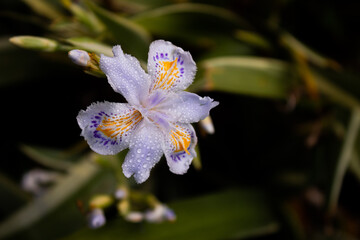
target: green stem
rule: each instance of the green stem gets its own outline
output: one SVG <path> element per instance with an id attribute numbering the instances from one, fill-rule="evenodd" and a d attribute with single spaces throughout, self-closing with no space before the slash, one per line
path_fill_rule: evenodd
<path id="1" fill-rule="evenodd" d="M 330 215 L 334 215 L 336 212 L 338 201 L 343 180 L 344 176 L 349 165 L 354 146 L 359 129 L 360 123 L 360 111 L 357 107 L 352 110 L 351 118 L 349 124 L 339 157 L 332 184 L 330 194 L 329 203 L 329 207 L 328 212 L 329 210 Z"/>

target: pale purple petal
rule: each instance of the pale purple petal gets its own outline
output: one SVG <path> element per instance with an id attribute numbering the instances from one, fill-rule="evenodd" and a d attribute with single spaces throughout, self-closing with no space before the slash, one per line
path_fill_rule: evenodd
<path id="1" fill-rule="evenodd" d="M 147 180 L 148 176 L 149 178 L 150 171 L 160 159 L 163 154 L 162 148 L 163 144 L 163 138 L 162 134 L 158 128 L 154 125 L 148 122 L 143 121 L 131 138 L 130 142 L 129 151 L 122 166 L 123 170 L 125 176 L 129 178 L 133 175 L 137 183 L 141 183 Z"/>
<path id="2" fill-rule="evenodd" d="M 160 103 L 157 108 L 162 111 L 165 112 L 171 122 L 191 123 L 200 121 L 208 116 L 210 110 L 220 104 L 209 97 L 200 97 L 199 95 L 189 92 L 181 91 L 181 92 L 168 95 L 167 99 Z"/>
<path id="3" fill-rule="evenodd" d="M 191 124 L 183 124 L 177 123 L 179 124 L 174 125 L 173 129 L 170 135 L 166 138 L 164 151 L 166 158 L 170 171 L 176 174 L 182 174 L 186 173 L 194 157 L 196 157 L 195 147 L 197 143 L 197 138 L 194 129 Z"/>
<path id="4" fill-rule="evenodd" d="M 86 140 L 92 150 L 100 154 L 107 155 L 113 155 L 121 151 L 129 146 L 129 138 L 139 122 L 141 121 L 142 117 L 140 113 L 128 104 L 104 102 L 100 102 L 98 103 L 94 103 L 88 107 L 86 111 L 81 110 L 77 117 L 78 124 L 82 130 L 81 134 Z"/>
<path id="5" fill-rule="evenodd" d="M 178 47 L 174 46 L 171 42 L 169 42 L 162 40 L 158 40 L 151 43 L 149 51 L 148 62 L 148 71 L 151 76 L 152 84 L 150 90 L 152 91 L 157 89 L 161 89 L 171 91 L 185 90 L 193 81 L 196 71 L 196 65 L 192 58 L 191 54 Z"/>
<path id="6" fill-rule="evenodd" d="M 100 61 L 100 68 L 106 75 L 110 84 L 115 91 L 123 95 L 127 100 L 130 104 L 138 106 L 147 95 L 149 90 L 150 82 L 150 78 L 148 74 L 142 69 L 138 60 L 132 56 L 124 53 L 119 45 L 113 47 L 114 57 L 109 57 L 102 55 Z"/>

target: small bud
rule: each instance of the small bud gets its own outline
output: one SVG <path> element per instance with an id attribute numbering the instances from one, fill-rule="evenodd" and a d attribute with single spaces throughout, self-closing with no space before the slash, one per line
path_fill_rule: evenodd
<path id="1" fill-rule="evenodd" d="M 172 209 L 168 208 L 167 208 L 164 214 L 165 219 L 171 222 L 177 221 L 176 220 L 176 215 L 174 211 Z"/>
<path id="2" fill-rule="evenodd" d="M 200 120 L 200 126 L 204 129 L 206 133 L 210 134 L 214 134 L 215 133 L 215 129 L 211 118 L 209 115 L 208 117 L 204 118 L 206 119 Z"/>
<path id="3" fill-rule="evenodd" d="M 49 186 L 53 183 L 57 181 L 61 176 L 60 174 L 56 172 L 39 169 L 33 169 L 28 172 L 23 176 L 21 184 L 23 189 L 34 194 L 34 195 L 39 196 L 44 193 Z"/>
<path id="4" fill-rule="evenodd" d="M 68 55 L 72 62 L 78 65 L 85 67 L 89 65 L 90 63 L 90 57 L 88 53 L 85 51 L 76 49 L 68 52 Z"/>
<path id="5" fill-rule="evenodd" d="M 88 226 L 93 229 L 96 229 L 101 227 L 106 224 L 106 219 L 104 213 L 102 209 L 100 209 L 96 208 L 92 210 L 87 217 L 88 222 Z"/>
<path id="6" fill-rule="evenodd" d="M 127 191 L 125 188 L 121 188 L 121 187 L 117 189 L 115 193 L 115 197 L 118 201 L 119 200 L 126 198 L 128 196 Z"/>
<path id="7" fill-rule="evenodd" d="M 120 201 L 117 205 L 117 208 L 119 212 L 121 215 L 125 215 L 129 212 L 130 208 L 130 204 L 128 200 L 124 200 Z"/>
<path id="8" fill-rule="evenodd" d="M 95 195 L 91 200 L 89 204 L 91 208 L 100 208 L 102 209 L 107 207 L 111 205 L 114 201 L 115 200 L 111 197 L 107 195 Z"/>
<path id="9" fill-rule="evenodd" d="M 37 50 L 39 50 L 51 52 L 56 50 L 60 46 L 59 45 L 56 41 L 49 39 L 40 37 L 28 36 L 16 36 L 18 37 L 13 37 L 9 39 L 10 42 L 20 47 Z"/>
<path id="10" fill-rule="evenodd" d="M 165 221 L 165 220 L 170 221 L 174 221 L 176 220 L 176 216 L 173 210 L 172 210 L 165 205 L 163 204 L 158 204 L 154 209 L 150 210 L 145 213 L 145 218 L 148 222 L 155 223 L 159 223 Z"/>
<path id="11" fill-rule="evenodd" d="M 141 222 L 144 218 L 144 217 L 143 213 L 139 212 L 134 212 L 136 211 L 132 212 L 131 212 L 125 216 L 125 220 L 129 221 L 130 222 L 136 223 Z"/>

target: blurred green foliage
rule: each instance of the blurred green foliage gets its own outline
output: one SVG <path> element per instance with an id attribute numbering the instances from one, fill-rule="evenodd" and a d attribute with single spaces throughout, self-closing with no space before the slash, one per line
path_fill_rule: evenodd
<path id="1" fill-rule="evenodd" d="M 360 3 L 348 0 L 343 1 L 259 0 L 251 1 L 151 0 L 31 0 L 17 1 L 5 0 L 0 3 L 0 92 L 2 103 L 2 160 L 0 164 L 0 239 L 276 239 L 360 239 L 360 218 L 359 197 L 356 193 L 360 188 L 359 130 L 360 118 L 360 37 L 358 33 Z M 96 101 L 119 101 L 120 95 L 114 94 L 101 74 L 73 65 L 67 57 L 68 50 L 81 49 L 96 54 L 112 55 L 110 47 L 119 43 L 126 52 L 138 58 L 146 66 L 148 46 L 154 39 L 165 39 L 191 52 L 198 67 L 196 79 L 189 89 L 215 98 L 221 104 L 211 113 L 216 131 L 212 137 L 199 130 L 199 156 L 194 163 L 194 167 L 185 176 L 176 176 L 169 173 L 164 162 L 154 169 L 149 180 L 141 186 L 125 180 L 120 167 L 125 153 L 115 157 L 102 157 L 90 152 L 80 137 L 75 118 L 79 110 Z M 85 216 L 90 198 L 98 193 L 112 196 L 119 184 L 169 203 L 178 216 L 175 223 L 130 223 L 121 218 L 115 207 L 106 210 L 107 224 L 98 230 L 87 229 Z M 43 195 L 34 197 L 20 187 L 21 177 L 35 167 L 59 172 L 61 176 Z"/>

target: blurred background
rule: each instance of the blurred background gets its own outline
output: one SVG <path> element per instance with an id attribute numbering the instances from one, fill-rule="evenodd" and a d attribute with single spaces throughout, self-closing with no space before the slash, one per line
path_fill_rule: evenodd
<path id="1" fill-rule="evenodd" d="M 349 0 L 252 0 L 225 1 L 177 0 L 26 0 L 20 1 L 0 0 L 0 71 L 1 127 L 2 136 L 0 170 L 0 239 L 265 239 L 360 239 L 360 161 L 359 157 L 360 143 L 359 133 L 360 117 L 360 20 L 359 16 L 360 2 Z M 204 129 L 209 122 L 194 124 L 198 137 L 198 157 L 185 175 L 175 175 L 170 172 L 164 159 L 153 169 L 146 183 L 139 185 L 122 175 L 121 165 L 125 152 L 115 156 L 100 156 L 92 153 L 82 138 L 76 119 L 78 112 L 96 101 L 123 102 L 122 96 L 114 92 L 102 74 L 89 67 L 76 66 L 68 57 L 68 50 L 83 49 L 90 53 L 111 55 L 111 46 L 120 44 L 125 52 L 135 56 L 146 66 L 149 43 L 157 39 L 164 39 L 190 52 L 197 64 L 198 70 L 195 81 L 188 90 L 203 96 L 210 96 L 221 104 L 210 112 L 215 131 L 212 135 Z M 155 220 L 146 214 L 165 205 L 175 213 L 176 219 L 162 215 Z M 96 215 L 94 209 L 101 209 L 101 214 Z"/>

